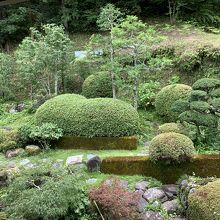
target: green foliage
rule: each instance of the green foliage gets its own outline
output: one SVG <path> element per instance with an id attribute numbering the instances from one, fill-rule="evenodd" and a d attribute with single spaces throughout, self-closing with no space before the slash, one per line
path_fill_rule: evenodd
<path id="1" fill-rule="evenodd" d="M 12 80 L 8 80 L 12 78 L 12 76 L 14 69 L 14 62 L 13 57 L 5 53 L 1 53 L 0 51 L 0 99 L 6 101 L 14 99 L 14 95 L 11 88 L 12 88 L 11 86 Z"/>
<path id="2" fill-rule="evenodd" d="M 182 84 L 176 84 L 174 85 L 169 85 L 165 87 L 157 94 L 155 102 L 155 105 L 157 113 L 162 116 L 167 120 L 172 121 L 176 120 L 178 116 L 179 115 L 172 111 L 172 105 L 173 105 L 175 101 L 182 99 L 187 99 L 189 96 L 192 89 L 190 86 Z"/>
<path id="3" fill-rule="evenodd" d="M 0 129 L 0 152 L 5 152 L 10 149 L 16 148 L 17 144 L 17 135 L 16 131 L 12 130 L 7 131 L 9 130 Z"/>
<path id="4" fill-rule="evenodd" d="M 10 185 L 5 196 L 4 201 L 7 206 L 6 211 L 8 219 L 28 219 L 32 220 L 39 219 L 45 220 L 52 219 L 67 219 L 80 220 L 94 219 L 88 213 L 89 202 L 86 191 L 85 185 L 82 178 L 82 175 L 75 173 L 71 175 L 64 171 L 59 170 L 55 172 L 49 168 L 40 167 L 40 168 L 22 173 L 22 175 L 16 178 Z"/>
<path id="5" fill-rule="evenodd" d="M 58 127 L 63 129 L 64 135 L 82 136 L 89 137 L 108 137 L 127 136 L 136 134 L 138 129 L 139 122 L 139 118 L 138 114 L 134 108 L 130 105 L 122 101 L 108 98 L 86 99 L 82 96 L 71 94 L 67 94 L 65 95 L 61 95 L 47 101 L 37 110 L 36 115 L 36 120 L 38 124 L 47 123 L 55 123 Z"/>
<path id="6" fill-rule="evenodd" d="M 57 125 L 56 125 L 52 123 L 44 123 L 40 125 L 42 126 L 37 126 L 32 128 L 31 132 L 29 135 L 30 138 L 35 141 L 39 142 L 43 148 L 49 148 L 50 146 L 51 141 L 57 140 L 62 137 L 63 134 L 62 129 L 58 128 Z"/>
<path id="7" fill-rule="evenodd" d="M 220 209 L 219 205 L 220 195 L 220 180 L 217 180 L 199 188 L 193 193 L 192 192 L 189 196 L 187 213 L 187 217 L 191 220 L 201 220 L 199 219 L 207 220 L 211 220 L 209 219 L 215 220 L 219 220 L 220 216 Z"/>
<path id="8" fill-rule="evenodd" d="M 175 123 L 166 123 L 161 125 L 160 125 L 158 129 L 158 132 L 161 133 L 166 133 L 173 132 L 183 134 L 183 128 L 181 124 Z"/>
<path id="9" fill-rule="evenodd" d="M 154 105 L 156 95 L 160 88 L 160 84 L 161 83 L 157 82 L 150 81 L 145 83 L 140 84 L 139 89 L 139 104 L 141 108 L 145 108 Z"/>
<path id="10" fill-rule="evenodd" d="M 202 113 L 189 110 L 190 111 L 186 111 L 182 113 L 181 113 L 179 117 L 181 121 L 185 121 L 189 123 L 194 123 L 195 125 L 202 126 L 206 126 L 211 128 L 215 128 L 217 125 L 217 116 L 210 114 Z"/>
<path id="11" fill-rule="evenodd" d="M 66 76 L 65 83 L 65 92 L 70 93 L 80 94 L 82 91 L 82 87 L 84 80 L 80 75 L 76 74 L 69 74 Z"/>
<path id="12" fill-rule="evenodd" d="M 220 80 L 211 78 L 204 78 L 197 80 L 193 85 L 193 87 L 192 85 L 193 90 L 203 90 L 207 92 L 220 86 Z"/>
<path id="13" fill-rule="evenodd" d="M 191 159 L 194 153 L 194 145 L 190 138 L 184 135 L 178 133 L 172 132 L 168 133 L 164 133 L 159 135 L 152 139 L 149 149 L 149 155 L 152 161 L 164 161 L 167 163 L 179 163 Z"/>
<path id="14" fill-rule="evenodd" d="M 107 97 L 111 98 L 113 96 L 112 93 L 112 84 L 110 74 L 107 72 L 99 72 L 101 73 L 94 74 L 89 76 L 84 82 L 82 88 L 82 95 L 83 95 L 88 98 L 92 98 Z"/>
<path id="15" fill-rule="evenodd" d="M 18 50 L 16 52 L 16 61 L 18 68 L 18 73 L 24 84 L 30 86 L 32 90 L 35 88 L 43 90 L 44 94 L 49 95 L 53 94 L 57 95 L 59 92 L 60 84 L 63 85 L 64 83 L 64 75 L 73 58 L 72 51 L 72 43 L 70 39 L 62 26 L 57 26 L 53 24 L 42 25 L 42 33 L 33 28 L 31 30 L 31 37 L 26 37 L 19 46 Z"/>
<path id="16" fill-rule="evenodd" d="M 31 123 L 27 123 L 23 125 L 18 128 L 17 133 L 18 143 L 20 146 L 24 146 L 32 143 L 32 141 L 30 137 L 30 135 L 34 125 L 30 124 Z"/>
<path id="17" fill-rule="evenodd" d="M 209 112 L 210 106 L 207 102 L 203 101 L 192 101 L 190 104 L 190 109 L 193 110 L 200 112 Z"/>
<path id="18" fill-rule="evenodd" d="M 190 106 L 190 104 L 188 100 L 187 100 L 180 99 L 176 101 L 172 104 L 171 108 L 171 111 L 179 114 L 183 112 L 184 111 L 188 110 Z"/>
<path id="19" fill-rule="evenodd" d="M 210 96 L 216 98 L 220 98 L 220 88 L 219 88 L 217 89 L 216 89 L 210 92 Z"/>
<path id="20" fill-rule="evenodd" d="M 198 100 L 203 101 L 204 101 L 208 99 L 208 95 L 207 92 L 206 92 L 202 90 L 193 90 L 192 89 L 191 94 L 190 100 L 193 101 L 200 101 Z"/>

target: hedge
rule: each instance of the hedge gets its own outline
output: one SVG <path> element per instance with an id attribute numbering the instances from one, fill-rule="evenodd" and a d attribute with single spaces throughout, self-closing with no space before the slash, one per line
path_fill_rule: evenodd
<path id="1" fill-rule="evenodd" d="M 208 91 L 215 88 L 220 87 L 220 80 L 211 78 L 204 78 L 197 80 L 193 85 L 193 87 L 192 85 L 193 90 L 203 90 Z"/>
<path id="2" fill-rule="evenodd" d="M 189 196 L 188 203 L 187 215 L 188 219 L 193 220 L 219 220 L 220 218 L 220 180 L 216 180 L 218 181 L 211 182 L 206 185 L 199 188 L 193 193 L 192 192 Z"/>
<path id="3" fill-rule="evenodd" d="M 56 147 L 64 149 L 72 149 L 101 150 L 112 150 L 116 149 L 133 150 L 137 149 L 137 147 L 138 141 L 136 136 L 122 137 L 96 137 L 90 138 L 82 137 L 64 136 L 56 143 L 55 144 Z"/>
<path id="4" fill-rule="evenodd" d="M 188 99 L 189 96 L 192 89 L 190 86 L 182 84 L 176 84 L 174 85 L 169 85 L 163 88 L 157 95 L 155 100 L 155 104 L 156 110 L 159 115 L 164 116 L 167 120 L 171 121 L 175 121 L 177 119 L 178 115 L 176 112 L 172 111 L 172 105 L 173 105 L 175 101 L 182 99 Z"/>
<path id="5" fill-rule="evenodd" d="M 101 72 L 87 77 L 83 84 L 82 89 L 82 93 L 85 97 L 90 98 L 107 97 L 112 98 L 113 95 L 112 90 L 112 83 L 111 78 L 109 73 L 105 72 Z"/>
<path id="6" fill-rule="evenodd" d="M 155 163 L 150 160 L 149 157 L 142 157 L 138 156 L 134 157 L 109 157 L 102 160 L 101 168 L 101 172 L 106 174 L 125 175 L 136 175 L 149 176 L 155 178 L 165 184 L 172 184 L 176 182 L 181 176 L 186 175 L 190 175 L 190 176 L 194 175 L 202 177 L 214 177 L 212 176 L 220 177 L 220 155 L 214 154 L 216 155 L 196 155 L 189 161 L 179 164 L 165 164 L 161 162 Z"/>
<path id="7" fill-rule="evenodd" d="M 108 98 L 86 99 L 82 96 L 70 94 L 66 95 L 61 95 L 54 98 L 46 102 L 37 110 L 36 115 L 36 121 L 38 125 L 45 123 L 52 123 L 57 124 L 58 127 L 63 129 L 64 135 L 78 136 L 91 137 L 119 137 L 135 135 L 138 131 L 139 127 L 139 116 L 137 112 L 131 105 L 119 100 Z"/>

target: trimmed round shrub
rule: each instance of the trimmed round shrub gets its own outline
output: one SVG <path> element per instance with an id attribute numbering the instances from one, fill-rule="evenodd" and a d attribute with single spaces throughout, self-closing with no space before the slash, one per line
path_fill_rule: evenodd
<path id="1" fill-rule="evenodd" d="M 37 110 L 36 114 L 36 118 L 37 124 L 48 123 L 55 123 L 58 127 L 63 129 L 64 135 L 80 136 L 89 137 L 112 137 L 127 136 L 136 134 L 138 130 L 139 122 L 139 116 L 137 112 L 131 105 L 119 100 L 107 98 L 85 99 L 83 96 L 67 94 L 69 95 L 61 95 L 47 101 Z"/>
<path id="2" fill-rule="evenodd" d="M 85 97 L 90 98 L 107 97 L 112 98 L 113 94 L 112 93 L 112 84 L 110 74 L 106 72 L 100 72 L 100 73 L 92 75 L 91 75 L 88 77 L 86 79 L 83 84 L 82 89 L 82 93 Z"/>
<path id="3" fill-rule="evenodd" d="M 164 123 L 166 124 L 161 124 L 163 125 L 159 126 L 158 131 L 160 133 L 170 133 L 168 132 L 183 133 L 181 132 L 182 128 L 181 124 L 175 123 Z"/>
<path id="4" fill-rule="evenodd" d="M 174 113 L 179 114 L 183 112 L 183 111 L 187 111 L 190 107 L 190 104 L 188 100 L 185 100 L 181 99 L 176 101 L 175 101 L 172 106 L 171 109 L 171 111 L 176 112 Z"/>
<path id="5" fill-rule="evenodd" d="M 175 101 L 182 99 L 188 99 L 190 95 L 190 93 L 192 89 L 190 86 L 183 84 L 177 84 L 173 85 L 169 85 L 165 87 L 158 93 L 156 97 L 155 104 L 156 110 L 159 115 L 164 116 L 167 120 L 171 121 L 175 121 L 177 119 L 178 115 L 176 112 L 172 111 L 172 105 L 173 105 Z"/>
<path id="6" fill-rule="evenodd" d="M 193 90 L 201 90 L 210 91 L 208 90 L 213 89 L 219 87 L 220 87 L 220 80 L 211 78 L 204 78 L 197 80 L 193 85 L 193 87 L 192 85 Z"/>
<path id="7" fill-rule="evenodd" d="M 193 220 L 219 220 L 220 218 L 220 180 L 216 180 L 218 181 L 211 182 L 206 185 L 199 188 L 193 193 L 192 192 L 189 196 L 188 203 L 187 215 L 188 219 Z"/>
<path id="8" fill-rule="evenodd" d="M 159 135 L 152 139 L 149 149 L 149 155 L 152 161 L 164 161 L 167 163 L 178 163 L 186 161 L 192 158 L 192 157 L 194 153 L 194 145 L 191 139 L 186 136 L 185 135 L 173 132 L 168 132 L 170 133 L 163 133 Z"/>

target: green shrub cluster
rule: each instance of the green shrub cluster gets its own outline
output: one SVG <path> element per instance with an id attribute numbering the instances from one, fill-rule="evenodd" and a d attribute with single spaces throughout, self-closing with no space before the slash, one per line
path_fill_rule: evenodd
<path id="1" fill-rule="evenodd" d="M 112 90 L 112 84 L 110 74 L 106 72 L 101 72 L 87 77 L 83 84 L 82 89 L 82 93 L 85 97 L 90 98 L 107 97 L 112 98 L 113 95 Z"/>
<path id="2" fill-rule="evenodd" d="M 160 134 L 152 139 L 149 149 L 149 155 L 152 161 L 164 161 L 167 163 L 178 163 L 186 161 L 192 158 L 192 157 L 194 153 L 194 145 L 190 138 L 182 134 L 177 133 L 173 132 L 168 132 L 170 133 L 164 133 Z"/>
<path id="3" fill-rule="evenodd" d="M 189 196 L 188 203 L 187 215 L 188 219 L 193 220 L 219 220 L 220 218 L 220 180 L 217 180 L 199 188 L 193 193 L 192 192 Z"/>
<path id="4" fill-rule="evenodd" d="M 200 141 L 211 142 L 208 144 L 212 144 L 214 138 L 217 142 L 216 135 L 218 132 L 218 125 L 220 106 L 220 98 L 218 98 L 218 92 L 220 88 L 220 80 L 216 79 L 208 78 L 203 78 L 198 80 L 193 84 L 191 93 L 188 100 L 188 106 L 184 103 L 179 102 L 175 102 L 172 108 L 175 111 L 179 113 L 179 118 L 181 122 L 186 122 L 193 125 L 197 127 L 197 141 L 202 142 Z M 186 107 L 180 107 L 181 105 L 184 106 Z"/>
<path id="5" fill-rule="evenodd" d="M 131 105 L 119 100 L 112 99 L 108 98 L 86 99 L 82 96 L 71 94 L 64 94 L 66 95 L 61 95 L 47 101 L 37 110 L 36 115 L 36 121 L 39 126 L 43 123 L 52 123 L 56 124 L 59 128 L 63 129 L 64 135 L 80 136 L 91 137 L 112 137 L 127 136 L 136 134 L 138 130 L 139 124 L 139 117 L 137 112 Z"/>
<path id="6" fill-rule="evenodd" d="M 17 144 L 17 132 L 13 130 L 8 130 L 0 129 L 0 152 L 6 152 L 7 150 L 16 148 Z"/>
<path id="7" fill-rule="evenodd" d="M 182 133 L 182 129 L 183 129 L 181 124 L 175 123 L 167 123 L 160 125 L 158 129 L 158 132 L 161 133 L 170 133 L 168 132 Z"/>
<path id="8" fill-rule="evenodd" d="M 87 194 L 85 185 L 81 175 L 74 173 L 74 175 L 69 174 L 63 170 L 56 170 L 45 168 L 42 166 L 29 171 L 25 171 L 10 184 L 5 197 L 4 198 L 4 202 L 6 205 L 6 212 L 8 219 L 14 219 L 18 220 L 25 219 L 35 220 L 38 219 L 47 220 L 52 219 L 56 220 L 61 219 L 71 219 L 75 220 L 82 219 L 88 220 L 93 219 L 88 210 L 90 203 Z"/>
<path id="9" fill-rule="evenodd" d="M 165 119 L 169 120 L 170 121 L 174 121 L 177 119 L 178 115 L 177 113 L 172 110 L 172 105 L 178 100 L 183 99 L 188 99 L 190 93 L 192 89 L 190 86 L 182 84 L 175 84 L 173 85 L 169 85 L 165 87 L 158 93 L 156 97 L 155 104 L 156 110 L 158 114 L 165 117 Z"/>

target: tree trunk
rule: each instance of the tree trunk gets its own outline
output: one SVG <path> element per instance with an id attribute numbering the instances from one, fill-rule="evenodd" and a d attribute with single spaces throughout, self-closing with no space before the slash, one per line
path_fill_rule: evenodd
<path id="1" fill-rule="evenodd" d="M 111 69 L 111 73 L 112 89 L 113 99 L 116 99 L 116 90 L 115 79 L 115 75 L 113 71 L 114 54 L 114 50 L 112 42 L 113 42 L 113 35 L 111 31 L 111 47 L 110 51 L 111 49 L 110 55 Z"/>
<path id="2" fill-rule="evenodd" d="M 138 90 L 139 86 L 139 80 L 137 76 L 134 83 L 133 93 L 134 93 L 133 105 L 136 110 L 138 109 L 139 97 L 139 88 Z"/>
<path id="3" fill-rule="evenodd" d="M 57 97 L 58 93 L 58 75 L 56 72 L 54 82 L 54 93 Z"/>

